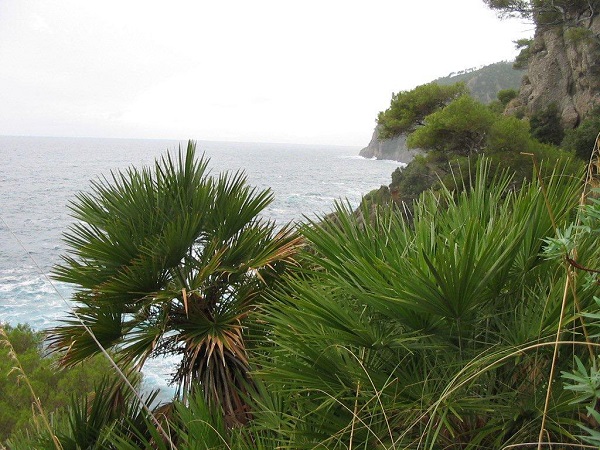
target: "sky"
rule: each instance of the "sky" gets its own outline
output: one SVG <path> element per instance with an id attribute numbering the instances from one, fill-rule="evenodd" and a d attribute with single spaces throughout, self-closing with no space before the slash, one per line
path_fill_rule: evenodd
<path id="1" fill-rule="evenodd" d="M 533 25 L 517 20 L 501 20 L 479 0 L 300 0 L 161 0 L 0 0 L 0 135 L 144 138 L 366 146 L 371 138 L 378 112 L 388 108 L 392 93 L 410 89 L 456 71 L 515 58 L 514 40 L 533 35 Z"/>

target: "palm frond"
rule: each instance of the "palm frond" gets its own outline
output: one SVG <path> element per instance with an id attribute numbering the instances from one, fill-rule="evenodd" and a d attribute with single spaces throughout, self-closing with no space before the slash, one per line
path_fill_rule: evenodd
<path id="1" fill-rule="evenodd" d="M 55 278 L 75 285 L 77 305 L 70 320 L 51 330 L 51 348 L 66 351 L 63 362 L 71 364 L 99 351 L 79 321 L 100 337 L 101 344 L 114 349 L 124 361 L 143 365 L 147 358 L 160 355 L 177 355 L 182 357 L 173 378 L 185 392 L 199 385 L 208 399 L 223 407 L 226 416 L 243 418 L 246 413 L 237 391 L 248 378 L 248 358 L 245 348 L 244 324 L 255 309 L 264 290 L 280 276 L 282 268 L 294 263 L 294 256 L 302 242 L 291 227 L 276 228 L 275 224 L 261 219 L 260 214 L 273 198 L 269 190 L 260 191 L 249 186 L 243 172 L 224 173 L 212 178 L 207 171 L 208 159 L 195 157 L 195 143 L 189 142 L 185 150 L 180 148 L 176 157 L 168 153 L 155 161 L 154 168 L 130 169 L 93 182 L 91 192 L 79 194 L 71 205 L 72 215 L 78 221 L 64 234 L 68 253 L 54 271 Z"/>

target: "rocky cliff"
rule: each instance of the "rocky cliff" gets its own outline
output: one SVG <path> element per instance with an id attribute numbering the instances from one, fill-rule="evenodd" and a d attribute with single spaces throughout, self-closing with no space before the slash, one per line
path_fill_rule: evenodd
<path id="1" fill-rule="evenodd" d="M 407 164 L 413 159 L 415 155 L 419 153 L 419 149 L 408 149 L 406 145 L 407 136 L 403 134 L 394 137 L 390 139 L 379 139 L 378 127 L 376 127 L 373 133 L 370 143 L 360 151 L 359 155 L 366 158 L 372 158 L 398 161 Z"/>
<path id="2" fill-rule="evenodd" d="M 527 75 L 524 77 L 519 96 L 509 104 L 505 113 L 530 116 L 543 111 L 554 104 L 557 108 L 562 125 L 566 129 L 576 127 L 589 111 L 596 105 L 600 104 L 600 16 L 596 16 L 584 22 L 580 21 L 574 23 L 567 20 L 564 24 L 549 26 L 538 26 L 533 40 L 528 49 L 530 55 Z"/>

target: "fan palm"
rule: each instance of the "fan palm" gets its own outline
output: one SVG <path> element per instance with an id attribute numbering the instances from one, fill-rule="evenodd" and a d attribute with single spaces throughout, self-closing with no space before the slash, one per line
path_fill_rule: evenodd
<path id="1" fill-rule="evenodd" d="M 54 268 L 55 279 L 76 285 L 74 296 L 76 305 L 70 318 L 50 331 L 51 348 L 65 351 L 62 364 L 74 364 L 100 351 L 88 328 L 103 347 L 114 349 L 121 359 L 141 367 L 147 358 L 163 355 L 174 355 L 180 358 L 172 376 L 180 394 L 185 396 L 200 387 L 208 404 L 220 406 L 229 425 L 245 421 L 247 417 L 246 404 L 242 397 L 249 384 L 245 331 L 264 290 L 293 259 L 300 240 L 289 226 L 278 229 L 274 223 L 262 219 L 258 216 L 273 199 L 270 190 L 259 191 L 248 186 L 245 175 L 240 172 L 209 176 L 206 158 L 195 158 L 195 143 L 189 142 L 185 151 L 180 148 L 177 159 L 167 155 L 155 161 L 154 170 L 132 168 L 92 183 L 91 193 L 79 193 L 70 206 L 75 222 L 63 236 L 69 250 L 62 264 Z"/>
<path id="2" fill-rule="evenodd" d="M 265 320 L 273 324 L 260 373 L 273 389 L 289 399 L 280 431 L 290 440 L 289 448 L 496 448 L 537 439 L 547 379 L 564 286 L 564 272 L 559 263 L 539 257 L 545 236 L 553 235 L 553 221 L 559 226 L 566 224 L 578 202 L 581 180 L 557 173 L 545 180 L 543 188 L 536 179 L 513 192 L 510 178 L 502 175 L 489 184 L 488 164 L 482 163 L 471 187 L 459 193 L 449 191 L 425 194 L 415 207 L 415 218 L 410 222 L 400 213 L 385 209 L 371 215 L 366 210 L 361 217 L 340 204 L 334 220 L 310 224 L 302 230 L 311 248 L 305 264 L 269 303 Z M 548 434 L 571 443 L 575 413 L 569 403 L 573 397 L 558 386 L 553 392 Z M 563 350 L 559 364 L 569 367 L 573 352 L 585 353 L 583 347 Z M 579 296 L 581 304 L 590 303 L 591 293 Z"/>

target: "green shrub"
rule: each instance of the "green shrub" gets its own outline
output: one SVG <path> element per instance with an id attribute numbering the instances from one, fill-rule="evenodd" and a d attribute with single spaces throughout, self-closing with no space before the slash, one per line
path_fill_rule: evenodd
<path id="1" fill-rule="evenodd" d="M 423 191 L 431 187 L 433 183 L 437 180 L 436 174 L 432 164 L 430 164 L 430 158 L 422 156 L 418 156 L 408 165 L 404 168 L 399 168 L 394 171 L 392 175 L 392 187 L 400 191 L 405 199 L 414 199 Z"/>
<path id="2" fill-rule="evenodd" d="M 73 395 L 82 395 L 92 391 L 94 386 L 105 375 L 112 372 L 110 364 L 103 358 L 94 358 L 69 370 L 59 370 L 57 363 L 58 356 L 47 357 L 44 352 L 42 332 L 32 330 L 28 325 L 20 324 L 14 327 L 8 324 L 0 325 L 6 333 L 10 345 L 0 346 L 0 442 L 4 441 L 15 431 L 26 426 L 31 421 L 33 401 L 29 390 L 21 375 L 15 370 L 16 360 L 8 356 L 11 346 L 27 377 L 47 414 L 67 406 Z"/>
<path id="3" fill-rule="evenodd" d="M 562 147 L 566 150 L 572 152 L 578 157 L 588 161 L 595 146 L 596 139 L 600 131 L 600 106 L 591 111 L 588 115 L 577 128 L 567 131 L 562 142 Z"/>
<path id="4" fill-rule="evenodd" d="M 412 131 L 418 126 L 422 124 L 424 118 L 466 92 L 466 87 L 464 83 L 458 83 L 448 86 L 439 85 L 435 83 L 429 83 L 418 87 L 410 91 L 403 91 L 392 95 L 390 107 L 386 110 L 379 113 L 377 121 L 380 127 L 379 136 L 382 139 L 389 138 L 399 134 Z"/>
<path id="5" fill-rule="evenodd" d="M 510 117 L 500 116 L 491 126 L 488 139 L 488 150 L 491 152 L 527 152 L 529 148 L 531 140 L 529 132 L 529 127 L 527 123 L 514 117 Z"/>
<path id="6" fill-rule="evenodd" d="M 531 55 L 531 46 L 534 40 L 530 39 L 519 39 L 521 40 L 514 41 L 516 48 L 521 50 L 515 59 L 513 66 L 514 69 L 518 70 L 522 70 L 527 69 Z"/>
<path id="7" fill-rule="evenodd" d="M 495 119 L 495 114 L 484 105 L 467 95 L 463 95 L 443 108 L 426 117 L 424 126 L 419 128 L 409 136 L 407 143 L 410 148 L 418 148 L 450 152 L 457 155 L 466 156 L 481 151 L 486 143 L 486 136 Z"/>
<path id="8" fill-rule="evenodd" d="M 541 142 L 556 145 L 560 145 L 564 136 L 564 131 L 560 121 L 557 104 L 552 103 L 545 109 L 533 114 L 530 118 L 530 122 L 531 136 Z"/>
<path id="9" fill-rule="evenodd" d="M 512 100 L 518 96 L 518 91 L 515 89 L 505 89 L 498 92 L 497 97 L 503 106 L 505 106 Z"/>
<path id="10" fill-rule="evenodd" d="M 576 44 L 579 43 L 588 42 L 592 39 L 594 35 L 593 31 L 585 27 L 581 27 L 571 27 L 566 29 L 564 33 L 564 37 L 566 41 Z"/>
<path id="11" fill-rule="evenodd" d="M 290 442 L 277 448 L 312 449 L 378 448 L 485 449 L 517 447 L 537 439 L 548 381 L 548 372 L 565 282 L 557 273 L 562 263 L 539 258 L 541 240 L 567 221 L 579 198 L 578 178 L 555 176 L 544 179 L 544 190 L 536 179 L 515 194 L 507 177 L 494 177 L 480 165 L 479 176 L 474 176 L 472 186 L 459 194 L 453 189 L 424 194 L 416 204 L 411 220 L 384 207 L 373 221 L 365 223 L 352 211 L 339 208 L 335 223 L 311 223 L 302 230 L 310 246 L 309 263 L 264 307 L 264 321 L 271 325 L 269 345 L 260 361 L 261 373 L 272 392 L 281 394 L 259 421 Z M 579 411 L 568 404 L 573 397 L 555 382 L 547 412 L 553 426 L 544 437 L 566 444 L 556 448 L 573 448 L 581 442 L 573 436 Z M 556 365 L 558 371 L 571 367 L 573 355 L 585 357 L 586 349 L 564 345 Z M 574 324 L 574 308 L 568 308 L 565 324 Z M 564 341 L 576 334 L 565 326 Z M 548 201 L 554 207 L 551 215 L 547 207 Z M 584 305 L 590 296 L 580 299 Z"/>
<path id="12" fill-rule="evenodd" d="M 548 161 L 551 168 L 556 160 L 562 159 L 565 163 L 565 170 L 575 174 L 580 168 L 580 164 L 554 145 L 538 141 L 531 136 L 529 122 L 513 116 L 503 116 L 465 94 L 445 107 L 425 117 L 424 124 L 408 136 L 408 145 L 428 150 L 426 154 L 418 156 L 405 168 L 396 170 L 392 175 L 390 190 L 393 200 L 397 203 L 404 203 L 410 207 L 423 191 L 431 188 L 438 189 L 444 186 L 461 185 L 468 186 L 473 175 L 472 171 L 479 156 L 484 154 L 488 156 L 494 170 L 506 170 L 514 174 L 512 187 L 516 188 L 525 180 L 529 180 L 534 172 L 534 160 L 541 162 Z M 548 137 L 552 118 L 557 116 L 555 105 L 532 121 L 539 126 L 535 131 Z M 506 102 L 516 93 L 508 91 L 499 96 Z"/>

